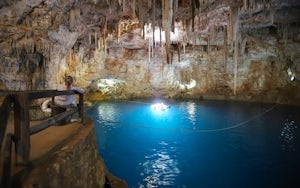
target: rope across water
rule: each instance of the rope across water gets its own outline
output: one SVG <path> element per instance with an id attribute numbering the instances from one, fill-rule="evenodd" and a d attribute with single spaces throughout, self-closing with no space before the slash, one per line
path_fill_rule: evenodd
<path id="1" fill-rule="evenodd" d="M 229 130 L 237 128 L 245 125 L 250 122 L 263 116 L 267 113 L 271 111 L 275 108 L 277 104 L 274 104 L 274 105 L 256 115 L 253 116 L 246 120 L 239 123 L 221 128 L 215 129 L 178 129 L 163 127 L 159 127 L 140 125 L 136 125 L 128 123 L 114 121 L 110 121 L 103 119 L 100 120 L 110 123 L 113 123 L 118 125 L 131 126 L 139 128 L 145 128 L 161 130 L 177 132 L 190 132 L 199 133 L 204 132 L 202 133 L 209 132 L 217 132 Z M 147 104 L 151 104 L 149 103 L 142 102 L 136 101 L 130 101 L 124 100 L 123 101 L 136 103 Z"/>

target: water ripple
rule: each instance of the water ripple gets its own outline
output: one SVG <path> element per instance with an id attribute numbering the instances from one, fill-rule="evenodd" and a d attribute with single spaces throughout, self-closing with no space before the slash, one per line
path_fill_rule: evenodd
<path id="1" fill-rule="evenodd" d="M 169 145 L 165 142 L 161 142 L 160 144 L 163 148 L 160 150 L 153 149 L 150 153 L 150 155 L 146 155 L 145 157 L 145 161 L 139 165 L 143 167 L 143 173 L 139 174 L 143 177 L 143 181 L 147 184 L 145 185 L 144 186 L 141 182 L 140 184 L 140 188 L 145 186 L 149 188 L 163 186 L 168 186 L 175 185 L 175 179 L 180 172 L 180 170 L 178 167 L 178 163 L 177 159 L 173 158 L 168 151 L 165 151 L 164 147 L 168 146 Z"/>
<path id="2" fill-rule="evenodd" d="M 281 133 L 282 147 L 283 150 L 287 150 L 294 151 L 296 149 L 294 145 L 294 144 L 296 137 L 296 130 L 298 126 L 296 124 L 294 120 L 285 119 L 284 125 L 281 131 Z"/>

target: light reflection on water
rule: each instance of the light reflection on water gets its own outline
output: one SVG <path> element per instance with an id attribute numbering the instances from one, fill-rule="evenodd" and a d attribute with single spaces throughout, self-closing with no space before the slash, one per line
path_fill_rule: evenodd
<path id="1" fill-rule="evenodd" d="M 294 151 L 296 150 L 295 146 L 296 134 L 296 130 L 298 127 L 295 122 L 294 120 L 285 119 L 284 124 L 281 132 L 282 148 L 284 150 L 290 151 Z"/>
<path id="2" fill-rule="evenodd" d="M 196 106 L 194 102 L 188 102 L 186 106 L 186 110 L 188 114 L 188 119 L 189 119 L 191 124 L 194 130 L 195 128 L 196 130 L 195 124 L 196 126 L 197 121 L 196 123 Z"/>
<path id="3" fill-rule="evenodd" d="M 170 156 L 169 153 L 170 152 L 168 147 L 169 147 L 167 143 L 165 142 L 160 142 L 159 144 L 161 145 L 163 149 L 161 150 L 152 149 L 152 151 L 148 153 L 150 154 L 145 156 L 145 162 L 138 164 L 143 167 L 143 171 L 140 175 L 145 178 L 142 179 L 147 183 L 147 187 L 151 187 L 168 186 L 174 185 L 176 176 L 180 173 L 180 169 L 179 171 L 177 159 L 173 158 L 176 156 Z M 142 183 L 142 182 L 138 184 L 140 188 L 144 187 Z"/>
<path id="4" fill-rule="evenodd" d="M 105 121 L 110 122 L 114 122 L 118 121 L 120 113 L 118 113 L 118 109 L 115 106 L 111 105 L 102 105 L 100 106 L 99 106 L 97 110 L 98 112 L 98 119 L 101 120 L 104 118 L 105 118 Z"/>
<path id="5" fill-rule="evenodd" d="M 164 111 L 153 111 L 148 103 L 133 103 L 121 101 L 119 102 L 104 102 L 97 105 L 86 114 L 94 117 L 96 125 L 96 137 L 100 155 L 104 158 L 109 171 L 128 182 L 130 188 L 175 187 L 278 187 L 285 187 L 291 184 L 300 185 L 297 174 L 300 174 L 299 129 L 299 108 L 270 108 L 272 105 L 259 105 L 219 102 L 197 102 L 191 101 L 170 103 L 171 107 Z"/>

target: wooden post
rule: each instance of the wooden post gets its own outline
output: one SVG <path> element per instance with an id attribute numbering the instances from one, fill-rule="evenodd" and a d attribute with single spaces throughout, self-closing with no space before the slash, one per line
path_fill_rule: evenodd
<path id="1" fill-rule="evenodd" d="M 4 153 L 3 163 L 2 170 L 2 174 L 0 187 L 4 187 L 8 188 L 11 187 L 11 157 L 12 139 L 13 135 L 9 133 L 10 134 L 7 134 L 5 142 Z"/>
<path id="2" fill-rule="evenodd" d="M 22 93 L 18 94 L 14 94 L 14 133 L 15 137 L 16 157 L 17 163 L 26 164 L 29 162 L 30 148 L 30 134 L 29 103 L 28 94 L 26 93 Z"/>
<path id="3" fill-rule="evenodd" d="M 81 94 L 80 92 L 79 97 L 79 105 L 78 110 L 79 116 L 81 119 L 81 123 L 84 124 L 84 94 Z"/>
<path id="4" fill-rule="evenodd" d="M 9 116 L 10 115 L 11 107 L 11 98 L 8 94 L 8 96 L 6 96 L 2 104 L 2 106 L 0 106 L 0 115 L 1 113 L 0 120 L 0 144 L 4 139 L 6 130 Z M 0 145 L 0 156 L 1 154 L 2 149 L 2 145 L 1 143 Z"/>

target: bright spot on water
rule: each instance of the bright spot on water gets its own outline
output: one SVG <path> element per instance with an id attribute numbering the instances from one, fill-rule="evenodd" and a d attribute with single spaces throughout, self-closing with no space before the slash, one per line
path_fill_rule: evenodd
<path id="1" fill-rule="evenodd" d="M 293 144 L 292 144 L 296 138 L 295 134 L 297 127 L 297 126 L 293 120 L 290 120 L 286 119 L 284 123 L 284 127 L 282 129 L 281 133 L 281 137 L 283 141 L 283 142 L 282 146 L 284 150 L 294 150 Z"/>

